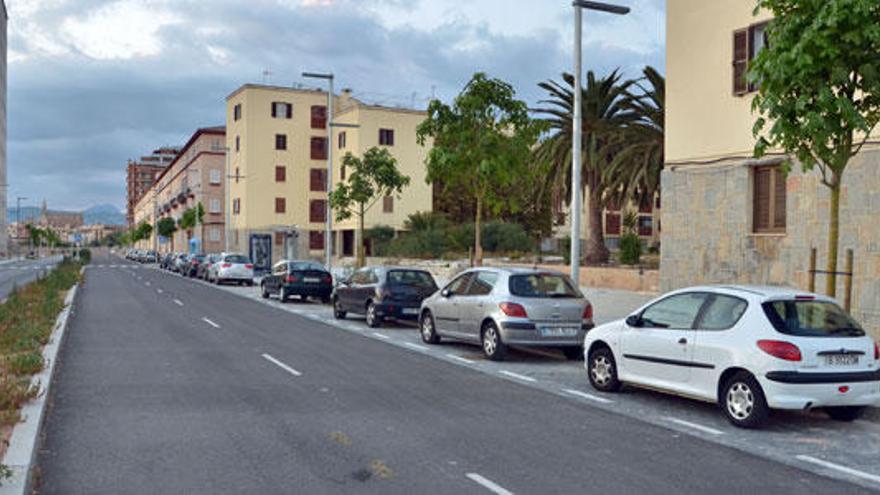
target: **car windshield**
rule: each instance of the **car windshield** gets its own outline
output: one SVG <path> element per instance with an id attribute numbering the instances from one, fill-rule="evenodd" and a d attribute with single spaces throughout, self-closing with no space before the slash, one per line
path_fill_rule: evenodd
<path id="1" fill-rule="evenodd" d="M 246 257 L 242 255 L 230 255 L 225 257 L 224 261 L 228 263 L 245 264 L 250 263 L 250 260 Z"/>
<path id="2" fill-rule="evenodd" d="M 776 330 L 787 335 L 806 337 L 834 337 L 847 336 L 860 337 L 865 335 L 864 330 L 839 306 L 832 302 L 812 300 L 798 300 L 765 301 L 762 306 L 765 313 Z"/>
<path id="3" fill-rule="evenodd" d="M 436 289 L 436 285 L 433 278 L 430 273 L 424 271 L 412 270 L 390 270 L 387 275 L 387 282 L 392 285 L 405 285 L 423 288 Z"/>
<path id="4" fill-rule="evenodd" d="M 324 267 L 318 263 L 310 262 L 291 262 L 289 268 L 292 271 L 304 271 L 308 270 L 325 271 Z"/>
<path id="5" fill-rule="evenodd" d="M 543 298 L 578 298 L 582 297 L 581 293 L 577 290 L 566 276 L 561 274 L 543 273 L 538 274 L 520 275 L 511 276 L 509 280 L 509 289 L 511 294 L 520 297 Z"/>

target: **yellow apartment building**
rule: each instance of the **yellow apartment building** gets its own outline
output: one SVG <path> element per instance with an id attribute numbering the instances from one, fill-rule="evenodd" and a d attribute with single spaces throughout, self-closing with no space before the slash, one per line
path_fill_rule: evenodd
<path id="1" fill-rule="evenodd" d="M 755 88 L 743 78 L 747 65 L 766 43 L 771 20 L 766 13 L 753 16 L 754 3 L 737 0 L 667 0 L 667 55 L 665 168 L 662 174 L 663 226 L 661 233 L 661 289 L 666 290 L 701 283 L 783 284 L 804 289 L 808 286 L 810 250 L 817 247 L 819 268 L 825 265 L 830 193 L 820 184 L 818 171 L 803 174 L 797 164 L 786 177 L 778 168 L 785 157 L 778 153 L 754 160 L 752 128 L 756 116 L 750 112 Z M 880 232 L 876 219 L 880 209 L 880 149 L 874 144 L 868 145 L 852 160 L 844 176 L 841 204 L 840 266 L 843 270 L 843 254 L 848 248 L 854 251 L 854 268 L 852 313 L 875 331 L 880 324 Z M 844 293 L 843 277 L 839 277 L 838 296 Z M 824 282 L 820 274 L 816 287 L 822 287 Z"/>
<path id="2" fill-rule="evenodd" d="M 227 97 L 227 144 L 229 151 L 230 249 L 248 254 L 259 268 L 267 269 L 274 260 L 285 258 L 323 258 L 327 205 L 326 174 L 328 148 L 332 146 L 333 184 L 346 180 L 346 172 L 341 166 L 342 157 L 349 152 L 359 156 L 372 146 L 385 146 L 397 160 L 402 173 L 410 177 L 411 182 L 400 197 L 383 198 L 369 211 L 365 221 L 366 228 L 384 224 L 400 231 L 408 215 L 420 211 L 430 211 L 432 206 L 432 189 L 426 182 L 424 161 L 429 149 L 416 143 L 416 127 L 425 117 L 425 112 L 367 104 L 352 97 L 349 90 L 335 96 L 333 121 L 347 126 L 334 128 L 331 136 L 327 136 L 327 93 L 323 91 L 264 85 L 245 84 Z M 353 256 L 356 243 L 356 220 L 352 219 L 339 224 L 334 221 L 331 242 L 336 256 Z"/>
<path id="3" fill-rule="evenodd" d="M 226 143 L 224 126 L 197 129 L 174 160 L 162 171 L 148 191 L 135 206 L 135 226 L 145 221 L 154 227 L 151 238 L 138 243 L 138 247 L 165 252 L 222 252 L 226 246 L 224 238 Z M 158 236 L 156 225 L 161 218 L 170 217 L 178 223 L 185 210 L 195 207 L 201 203 L 205 214 L 202 223 L 189 230 L 180 229 L 169 239 Z"/>

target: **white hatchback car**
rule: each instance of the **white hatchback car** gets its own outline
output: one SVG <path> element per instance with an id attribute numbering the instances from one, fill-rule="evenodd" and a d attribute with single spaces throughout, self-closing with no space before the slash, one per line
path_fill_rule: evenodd
<path id="1" fill-rule="evenodd" d="M 821 407 L 835 420 L 853 420 L 860 416 L 867 406 L 880 405 L 880 348 L 865 332 L 833 299 L 779 287 L 709 286 L 678 290 L 651 301 L 627 318 L 602 325 L 588 332 L 585 338 L 585 364 L 590 382 L 599 391 L 612 392 L 627 383 L 718 403 L 729 420 L 739 427 L 758 427 L 765 421 L 771 408 L 804 410 Z"/>

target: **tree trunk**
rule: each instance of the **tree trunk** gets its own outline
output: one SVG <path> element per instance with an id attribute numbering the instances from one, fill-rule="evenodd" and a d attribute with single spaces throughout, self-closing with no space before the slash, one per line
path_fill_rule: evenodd
<path id="1" fill-rule="evenodd" d="M 841 178 L 835 175 L 833 185 L 831 189 L 828 243 L 828 255 L 826 269 L 826 294 L 831 297 L 836 297 L 836 279 L 839 237 L 839 219 Z"/>
<path id="2" fill-rule="evenodd" d="M 475 266 L 482 266 L 483 258 L 483 252 L 481 244 L 481 226 L 482 204 L 482 194 L 478 194 L 476 200 L 475 230 L 474 261 Z"/>
<path id="3" fill-rule="evenodd" d="M 604 242 L 604 236 L 602 222 L 602 216 L 603 210 L 599 195 L 590 190 L 588 205 L 588 235 L 586 241 L 584 260 L 586 264 L 599 264 L 606 263 L 609 258 L 609 252 Z"/>
<path id="4" fill-rule="evenodd" d="M 356 258 L 356 265 L 359 269 L 365 266 L 365 260 L 364 245 L 365 241 L 364 234 L 364 217 L 365 213 L 363 204 L 360 204 L 358 218 L 358 238 Z"/>

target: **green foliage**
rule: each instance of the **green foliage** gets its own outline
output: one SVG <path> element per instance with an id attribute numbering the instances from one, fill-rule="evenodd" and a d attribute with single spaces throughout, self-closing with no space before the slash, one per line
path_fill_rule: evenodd
<path id="1" fill-rule="evenodd" d="M 383 256 L 387 255 L 389 246 L 395 235 L 395 231 L 393 227 L 382 225 L 378 225 L 365 232 L 365 239 L 371 241 L 373 249 L 373 255 L 378 256 Z"/>
<path id="2" fill-rule="evenodd" d="M 174 219 L 170 217 L 164 217 L 157 221 L 157 231 L 160 236 L 167 238 L 171 238 L 178 229 L 177 225 Z"/>
<path id="3" fill-rule="evenodd" d="M 13 471 L 7 466 L 3 464 L 0 464 L 0 486 L 2 486 L 2 481 L 7 479 L 11 479 L 13 475 Z"/>
<path id="4" fill-rule="evenodd" d="M 42 356 L 39 351 L 34 351 L 30 352 L 22 353 L 12 355 L 7 362 L 8 371 L 16 375 L 32 375 L 37 373 L 42 370 L 44 364 Z"/>
<path id="5" fill-rule="evenodd" d="M 91 254 L 91 250 L 86 248 L 82 248 L 78 252 L 79 261 L 84 264 L 87 264 L 91 262 L 92 255 Z"/>
<path id="6" fill-rule="evenodd" d="M 619 241 L 619 260 L 622 265 L 635 265 L 639 263 L 642 252 L 642 245 L 638 234 L 631 232 L 627 232 L 620 236 Z"/>
<path id="7" fill-rule="evenodd" d="M 153 229 L 152 225 L 145 221 L 142 221 L 130 234 L 130 238 L 133 243 L 149 239 L 152 233 Z"/>
<path id="8" fill-rule="evenodd" d="M 533 250 L 534 244 L 532 240 L 521 225 L 497 221 L 487 222 L 483 227 L 482 243 L 485 250 L 492 252 L 499 252 L 510 253 L 514 252 L 523 253 Z"/>
<path id="9" fill-rule="evenodd" d="M 628 210 L 623 213 L 622 219 L 622 223 L 623 229 L 625 233 L 636 233 L 638 226 L 638 215 L 636 211 Z"/>
<path id="10" fill-rule="evenodd" d="M 417 212 L 409 215 L 407 219 L 404 223 L 404 229 L 409 232 L 418 232 L 432 230 L 444 229 L 448 227 L 449 221 L 444 213 L 432 212 L 429 211 L 425 212 Z"/>
<path id="11" fill-rule="evenodd" d="M 196 209 L 192 208 L 187 208 L 181 215 L 178 221 L 178 225 L 180 229 L 187 231 L 192 230 L 196 226 L 198 221 L 197 217 L 197 213 Z"/>
<path id="12" fill-rule="evenodd" d="M 473 245 L 475 227 L 473 223 L 454 225 L 444 221 L 438 228 L 427 228 L 405 232 L 398 236 L 388 247 L 387 255 L 402 257 L 429 258 L 438 258 L 456 253 L 463 256 Z M 534 247 L 534 242 L 520 225 L 499 221 L 492 221 L 481 226 L 482 233 L 481 238 L 483 250 L 499 254 L 519 254 L 531 251 Z"/>

